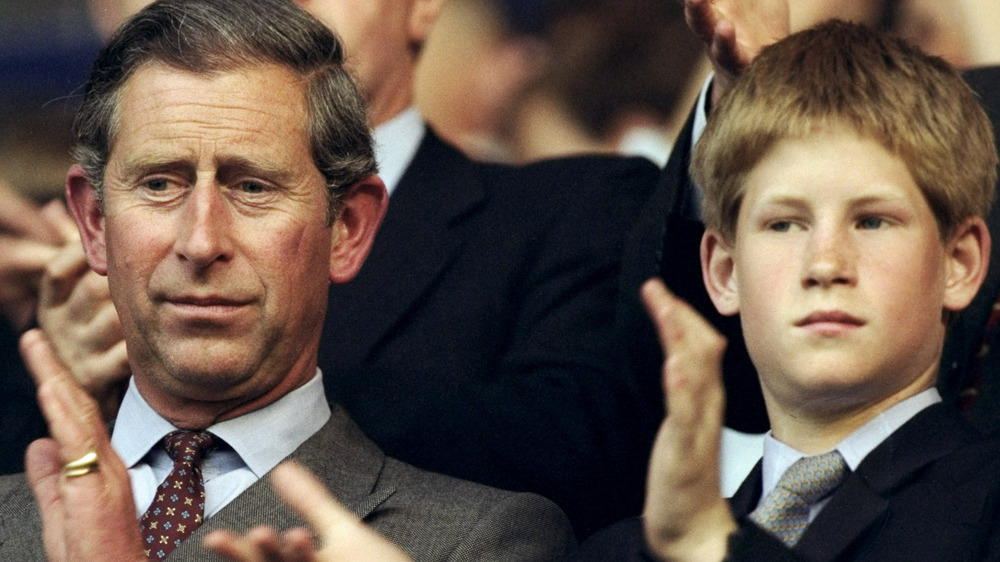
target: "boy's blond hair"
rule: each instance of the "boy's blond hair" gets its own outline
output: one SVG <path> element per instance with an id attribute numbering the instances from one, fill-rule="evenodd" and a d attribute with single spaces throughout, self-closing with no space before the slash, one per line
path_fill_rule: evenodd
<path id="1" fill-rule="evenodd" d="M 934 213 L 942 239 L 948 239 L 963 220 L 971 216 L 988 216 L 997 174 L 997 154 L 989 120 L 970 89 L 955 70 L 941 59 L 927 55 L 902 41 L 856 24 L 832 21 L 795 34 L 763 50 L 714 110 L 704 133 L 695 148 L 691 168 L 692 179 L 703 189 L 703 219 L 707 227 L 718 231 L 728 243 L 734 242 L 737 220 L 745 188 L 745 177 L 779 140 L 804 138 L 814 131 L 845 127 L 877 142 L 904 161 Z"/>

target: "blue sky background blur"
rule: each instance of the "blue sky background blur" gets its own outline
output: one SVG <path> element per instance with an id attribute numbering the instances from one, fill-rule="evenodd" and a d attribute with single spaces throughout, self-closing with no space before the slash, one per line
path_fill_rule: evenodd
<path id="1" fill-rule="evenodd" d="M 88 17 L 85 0 L 0 0 L 0 175 L 20 190 L 42 199 L 61 192 L 62 182 L 70 161 L 67 151 L 70 143 L 69 124 L 90 62 L 98 50 L 100 42 Z"/>

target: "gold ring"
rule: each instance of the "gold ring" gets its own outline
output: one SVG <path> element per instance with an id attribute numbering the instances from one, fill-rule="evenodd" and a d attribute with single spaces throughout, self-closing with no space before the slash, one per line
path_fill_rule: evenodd
<path id="1" fill-rule="evenodd" d="M 92 450 L 87 453 L 78 459 L 65 464 L 63 474 L 68 477 L 76 477 L 88 474 L 97 470 L 98 466 L 98 456 L 96 450 Z"/>

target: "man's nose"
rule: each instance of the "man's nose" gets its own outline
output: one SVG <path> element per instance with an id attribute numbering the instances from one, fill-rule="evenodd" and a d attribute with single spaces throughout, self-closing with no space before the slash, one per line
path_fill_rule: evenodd
<path id="1" fill-rule="evenodd" d="M 231 234 L 232 222 L 229 207 L 218 185 L 207 183 L 197 184 L 183 204 L 180 229 L 175 245 L 176 252 L 181 259 L 200 269 L 207 267 L 217 261 L 226 261 L 231 257 L 233 248 Z"/>

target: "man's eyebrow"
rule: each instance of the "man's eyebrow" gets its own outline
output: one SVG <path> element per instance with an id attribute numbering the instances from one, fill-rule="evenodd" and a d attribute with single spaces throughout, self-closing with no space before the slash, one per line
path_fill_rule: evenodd
<path id="1" fill-rule="evenodd" d="M 187 175 L 193 172 L 195 165 L 188 157 L 157 154 L 148 154 L 127 159 L 120 165 L 121 175 L 124 179 L 133 181 L 146 174 L 169 170 Z"/>
<path id="2" fill-rule="evenodd" d="M 237 175 L 247 175 L 258 176 L 264 179 L 280 183 L 289 181 L 296 175 L 296 171 L 289 167 L 263 159 L 252 159 L 239 155 L 230 155 L 217 157 L 218 175 L 222 178 L 227 178 Z"/>

